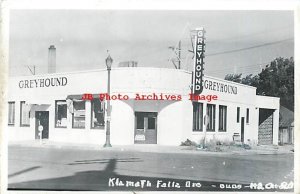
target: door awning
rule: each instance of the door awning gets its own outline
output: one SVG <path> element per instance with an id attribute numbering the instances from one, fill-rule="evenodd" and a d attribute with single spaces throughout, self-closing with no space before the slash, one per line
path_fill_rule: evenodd
<path id="1" fill-rule="evenodd" d="M 68 95 L 66 99 L 67 99 L 74 100 L 72 99 L 81 100 L 82 99 L 82 95 L 78 95 L 80 94 L 76 95 Z"/>
<path id="2" fill-rule="evenodd" d="M 68 95 L 66 99 L 69 100 L 67 99 L 74 100 L 82 100 L 82 98 L 84 94 L 74 94 L 72 95 Z M 100 94 L 91 94 L 93 95 L 93 99 L 99 99 Z"/>
<path id="3" fill-rule="evenodd" d="M 30 105 L 50 105 L 51 103 L 48 99 L 38 98 L 29 98 L 24 100 L 25 102 L 25 104 Z"/>

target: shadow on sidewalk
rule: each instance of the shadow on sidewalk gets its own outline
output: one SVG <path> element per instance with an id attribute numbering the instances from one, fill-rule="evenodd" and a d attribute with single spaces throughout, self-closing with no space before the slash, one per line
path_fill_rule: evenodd
<path id="1" fill-rule="evenodd" d="M 97 170 L 78 172 L 71 176 L 67 176 L 58 178 L 54 178 L 14 183 L 8 185 L 8 190 L 43 190 L 66 191 L 256 191 L 250 189 L 249 184 L 239 184 L 224 182 L 216 182 L 199 180 L 174 179 L 166 177 L 155 177 L 133 176 L 127 176 L 114 173 L 118 162 L 126 162 L 126 160 L 111 159 L 100 162 L 109 162 L 108 163 L 105 169 L 101 171 Z M 94 162 L 99 162 L 98 160 L 86 160 L 82 161 L 76 161 L 70 165 Z M 223 186 L 228 185 L 232 188 L 221 188 Z M 240 187 L 233 188 L 233 185 L 240 185 Z M 277 191 L 276 189 L 264 190 L 267 191 Z M 133 157 L 133 161 L 139 159 Z M 132 162 L 129 158 L 127 162 Z M 293 189 L 283 191 L 293 191 Z M 191 186 L 195 183 L 193 187 Z"/>
<path id="2" fill-rule="evenodd" d="M 24 170 L 19 171 L 15 173 L 8 175 L 8 178 L 11 178 L 15 176 L 20 175 L 24 173 L 25 173 L 38 169 L 42 167 L 40 166 L 36 166 L 34 167 L 28 168 Z"/>
<path id="3" fill-rule="evenodd" d="M 143 162 L 143 160 L 139 158 L 136 158 L 132 157 L 130 158 L 114 159 L 102 159 L 86 160 L 79 160 L 72 163 L 68 163 L 68 165 L 74 165 L 87 164 L 104 163 L 109 163 L 109 164 L 113 162 L 110 160 L 114 160 L 114 166 L 116 162 Z"/>

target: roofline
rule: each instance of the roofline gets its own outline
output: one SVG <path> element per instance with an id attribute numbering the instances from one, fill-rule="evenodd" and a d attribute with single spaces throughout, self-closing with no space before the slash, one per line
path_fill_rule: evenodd
<path id="1" fill-rule="evenodd" d="M 269 96 L 257 95 L 255 96 L 258 97 L 263 97 L 272 98 L 280 100 L 280 97 Z"/>
<path id="2" fill-rule="evenodd" d="M 245 87 L 251 88 L 252 89 L 256 89 L 256 87 L 247 85 L 245 84 L 243 84 L 231 81 L 223 79 L 210 76 L 205 76 L 204 74 L 204 77 L 212 78 L 213 79 L 217 79 L 217 80 L 229 83 L 242 86 Z"/>
<path id="3" fill-rule="evenodd" d="M 76 74 L 94 72 L 98 72 L 107 71 L 107 69 L 89 69 L 91 70 L 77 71 L 68 72 L 52 73 L 48 73 L 33 75 L 15 76 L 9 76 L 9 78 L 31 77 L 50 76 L 61 75 L 72 74 Z M 115 67 L 111 69 L 114 70 L 120 70 L 132 68 L 145 69 L 162 69 L 172 71 L 180 71 L 184 73 L 191 74 L 193 72 L 182 69 L 161 68 L 159 67 Z M 232 84 L 250 88 L 252 89 L 256 89 L 256 87 L 251 86 L 235 82 L 219 78 L 210 76 L 204 75 L 205 78 L 209 78 L 220 81 L 225 82 Z"/>
<path id="4" fill-rule="evenodd" d="M 107 69 L 106 68 L 102 68 L 100 69 L 92 69 L 80 71 L 63 72 L 55 73 L 46 73 L 33 75 L 29 75 L 13 76 L 9 76 L 9 78 L 25 77 L 46 76 L 58 75 L 75 74 L 85 73 L 94 72 L 98 72 L 107 71 Z M 178 69 L 165 68 L 153 67 L 114 67 L 110 69 L 113 70 L 120 70 L 132 68 L 145 69 L 164 69 L 177 71 L 181 71 L 187 73 L 192 73 L 186 70 Z"/>

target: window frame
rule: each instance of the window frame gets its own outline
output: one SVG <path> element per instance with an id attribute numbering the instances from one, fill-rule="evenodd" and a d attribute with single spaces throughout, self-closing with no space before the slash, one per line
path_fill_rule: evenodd
<path id="1" fill-rule="evenodd" d="M 22 104 L 26 105 L 24 104 L 27 102 L 23 101 L 20 101 L 20 127 L 30 127 L 30 109 L 28 114 L 29 118 L 29 124 L 23 124 L 22 121 L 23 116 L 22 112 L 23 114 L 22 109 Z"/>
<path id="2" fill-rule="evenodd" d="M 101 99 L 95 99 L 91 100 L 90 99 L 91 107 L 91 112 L 90 116 L 91 114 L 90 124 L 90 128 L 94 130 L 104 130 L 105 128 L 106 123 L 105 122 L 105 102 L 100 100 Z M 104 125 L 102 126 L 97 127 L 93 127 L 93 112 L 94 110 L 93 103 L 94 105 L 93 101 L 94 100 L 99 100 L 103 109 L 103 113 Z"/>
<path id="3" fill-rule="evenodd" d="M 67 128 L 67 126 L 68 124 L 65 126 L 57 126 L 57 122 L 56 124 L 57 118 L 57 102 L 66 102 L 66 106 L 68 106 L 67 103 L 67 101 L 65 100 L 55 100 L 55 116 L 54 127 L 57 128 Z M 68 107 L 67 108 L 67 121 L 68 119 Z M 68 123 L 68 121 L 66 122 Z"/>
<path id="4" fill-rule="evenodd" d="M 72 129 L 86 129 L 86 101 L 84 100 L 79 100 L 77 101 L 73 101 L 73 106 L 72 121 Z M 85 112 L 84 119 L 84 127 L 74 127 L 74 120 L 75 116 L 74 115 L 75 113 L 74 102 L 76 103 L 77 102 L 84 102 L 84 114 Z"/>
<path id="5" fill-rule="evenodd" d="M 147 121 L 148 119 L 147 124 L 147 130 L 156 130 L 157 129 L 156 124 L 156 117 L 147 117 Z M 154 128 L 149 128 L 149 123 L 151 122 L 149 122 L 152 118 L 154 120 L 153 127 Z"/>
<path id="6" fill-rule="evenodd" d="M 197 102 L 193 102 L 193 122 L 192 129 L 193 127 L 192 131 L 195 132 L 203 132 L 203 103 Z"/>
<path id="7" fill-rule="evenodd" d="M 246 124 L 249 124 L 250 111 L 248 107 L 246 110 Z"/>
<path id="8" fill-rule="evenodd" d="M 223 105 L 219 105 L 219 123 L 218 132 L 227 132 L 227 106 Z M 223 116 L 225 117 L 224 122 L 224 124 L 222 121 L 222 127 L 221 124 L 221 119 L 223 122 Z"/>
<path id="9" fill-rule="evenodd" d="M 206 131 L 209 132 L 215 132 L 216 130 L 215 123 L 217 122 L 215 121 L 216 115 L 216 105 L 214 104 L 207 104 L 206 115 L 207 113 L 208 118 L 213 121 L 213 126 L 209 121 L 210 124 L 207 125 Z M 209 106 L 213 107 L 212 108 L 212 112 L 213 116 L 212 119 L 210 119 L 208 112 L 209 110 Z M 212 125 L 212 128 L 208 128 L 208 126 L 211 126 Z"/>
<path id="10" fill-rule="evenodd" d="M 15 104 L 16 104 L 15 101 L 8 101 L 8 123 L 9 126 L 14 126 L 15 124 L 15 112 L 16 114 L 15 107 L 16 109 Z M 11 115 L 10 111 L 11 110 L 10 105 L 11 105 L 13 104 L 13 111 Z M 12 118 L 13 122 L 11 124 L 9 121 L 10 121 L 10 117 L 12 114 L 13 120 Z"/>

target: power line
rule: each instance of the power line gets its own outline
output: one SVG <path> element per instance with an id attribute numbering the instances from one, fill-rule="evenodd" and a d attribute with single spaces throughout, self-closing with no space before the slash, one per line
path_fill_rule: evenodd
<path id="1" fill-rule="evenodd" d="M 253 70 L 254 71 L 258 70 L 261 71 L 261 68 L 257 67 L 259 68 L 249 67 L 248 68 L 238 69 L 240 70 L 235 70 L 235 72 L 245 71 L 249 71 Z M 220 72 L 221 73 L 230 71 L 231 73 L 232 71 L 232 69 L 225 69 L 223 70 L 217 70 L 211 71 L 207 71 L 205 72 L 212 73 L 216 73 Z"/>
<path id="2" fill-rule="evenodd" d="M 271 45 L 281 43 L 287 41 L 295 39 L 293 38 L 287 38 L 289 39 L 279 40 L 281 41 L 276 41 L 272 42 L 259 45 L 243 48 L 231 50 L 220 52 L 209 54 L 205 55 L 208 56 L 213 56 L 225 54 L 231 53 L 238 52 L 246 50 L 255 49 L 253 48 L 258 48 Z"/>
<path id="3" fill-rule="evenodd" d="M 248 74 L 256 75 L 260 73 L 260 72 L 258 69 L 257 71 L 253 71 L 239 72 L 235 74 L 250 75 Z M 214 75 L 225 76 L 230 74 L 234 74 L 232 73 L 224 73 L 218 72 L 220 73 L 204 73 L 204 75 Z"/>
<path id="4" fill-rule="evenodd" d="M 288 30 L 292 30 L 293 28 L 293 26 L 291 25 L 286 25 L 284 26 L 278 27 L 270 29 L 262 30 L 264 31 L 259 31 L 247 34 L 235 36 L 227 37 L 222 38 L 221 40 L 224 41 L 234 40 L 247 38 L 250 37 L 255 37 L 255 36 L 263 34 L 264 36 L 267 33 L 271 34 L 274 33 L 278 33 L 279 29 L 280 31 L 280 32 Z M 211 40 L 213 41 L 207 40 L 206 43 L 218 43 L 220 40 Z M 189 40 L 189 38 L 185 38 L 182 40 Z M 191 32 L 191 29 L 190 30 Z"/>
<path id="5" fill-rule="evenodd" d="M 252 71 L 247 71 L 243 72 L 243 71 L 236 73 L 237 74 L 247 75 L 252 74 L 254 76 L 258 75 L 258 74 L 262 72 L 259 70 L 254 70 Z M 227 74 L 233 74 L 231 73 L 225 73 L 225 74 L 221 72 L 217 73 L 204 73 L 204 75 L 213 75 L 217 77 L 229 75 Z M 291 77 L 289 76 L 285 76 L 281 75 L 281 77 Z M 244 75 L 242 78 L 245 77 Z"/>
<path id="6" fill-rule="evenodd" d="M 271 62 L 264 62 L 266 63 L 261 63 L 252 65 L 240 66 L 236 68 L 242 68 L 257 67 L 257 66 L 266 65 L 270 63 Z M 218 67 L 218 70 L 208 71 L 209 72 L 217 71 L 221 71 L 229 69 L 229 70 L 235 68 L 233 67 L 229 67 L 220 69 Z"/>

